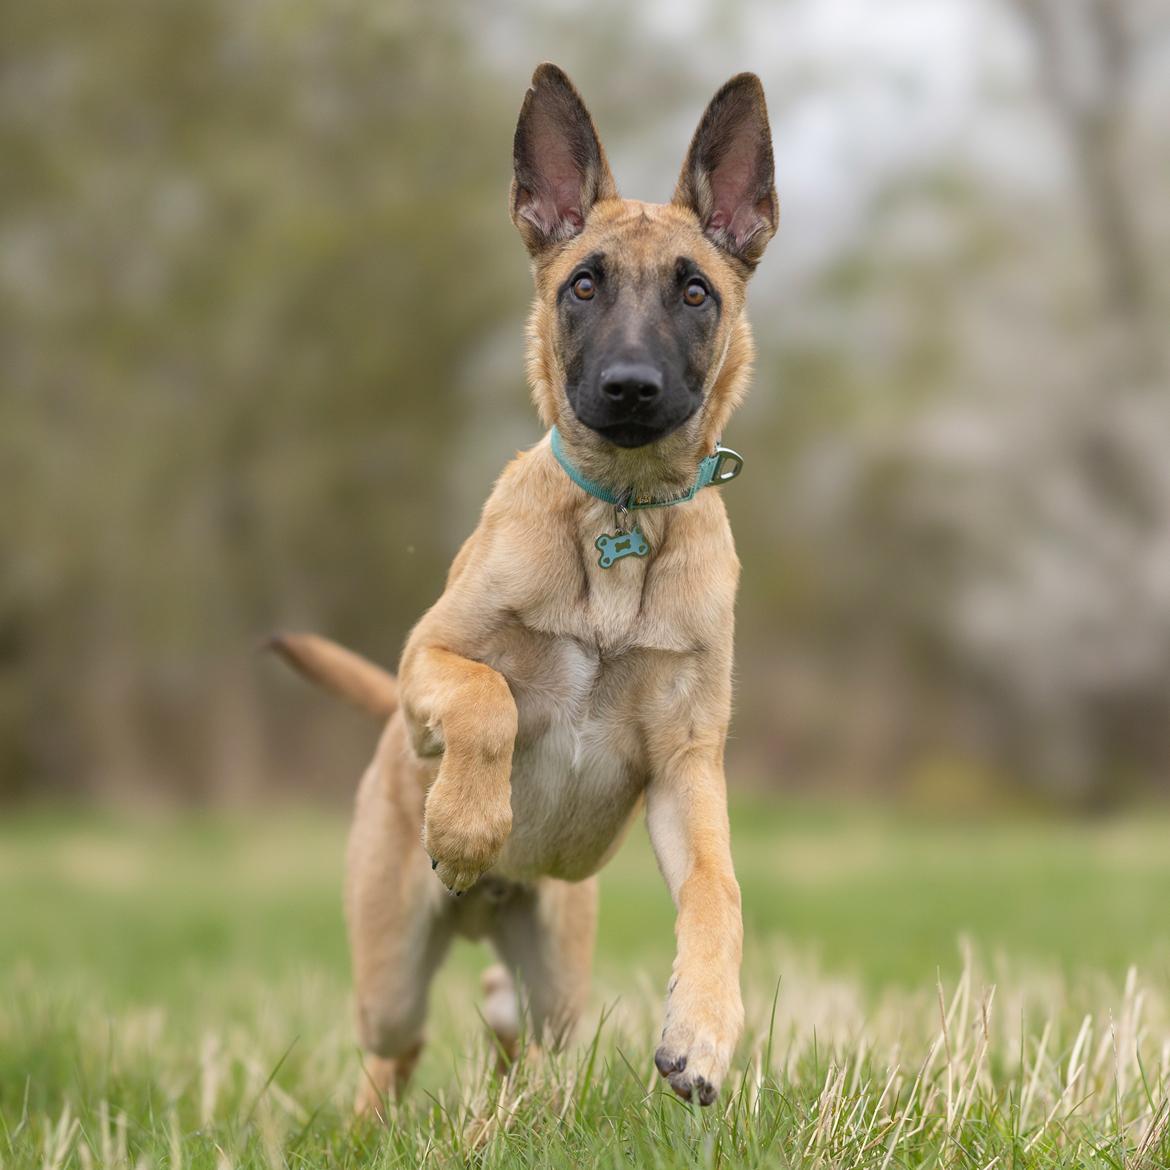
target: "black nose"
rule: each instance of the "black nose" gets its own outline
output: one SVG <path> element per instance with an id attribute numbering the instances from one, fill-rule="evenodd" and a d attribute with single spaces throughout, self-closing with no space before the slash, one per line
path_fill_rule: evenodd
<path id="1" fill-rule="evenodd" d="M 640 363 L 617 363 L 603 370 L 600 377 L 600 387 L 604 397 L 627 408 L 650 403 L 660 396 L 663 388 L 663 377 L 660 370 L 648 364 Z"/>

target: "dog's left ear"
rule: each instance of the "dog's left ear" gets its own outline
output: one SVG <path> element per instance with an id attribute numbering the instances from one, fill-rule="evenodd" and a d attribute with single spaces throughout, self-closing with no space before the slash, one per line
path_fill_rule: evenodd
<path id="1" fill-rule="evenodd" d="M 590 115 L 568 77 L 556 66 L 545 62 L 536 69 L 519 116 L 514 139 L 514 176 L 511 189 L 511 215 L 530 253 L 535 257 L 552 245 L 579 234 L 595 201 L 617 197 L 617 189 Z"/>
<path id="2" fill-rule="evenodd" d="M 744 72 L 729 80 L 710 102 L 694 136 L 673 196 L 673 203 L 694 211 L 705 234 L 720 248 L 753 269 L 777 227 L 779 208 L 775 190 L 772 146 L 764 93 L 758 76 Z"/>

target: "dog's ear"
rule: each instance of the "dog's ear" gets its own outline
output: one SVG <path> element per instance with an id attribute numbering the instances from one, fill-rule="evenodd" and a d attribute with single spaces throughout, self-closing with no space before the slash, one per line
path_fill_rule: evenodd
<path id="1" fill-rule="evenodd" d="M 589 113 L 569 79 L 557 66 L 545 63 L 537 67 L 520 112 L 514 139 L 514 176 L 511 189 L 511 215 L 531 255 L 536 256 L 554 244 L 579 234 L 595 201 L 617 197 L 617 189 Z"/>
<path id="2" fill-rule="evenodd" d="M 673 196 L 673 203 L 694 211 L 705 234 L 719 247 L 751 268 L 757 263 L 777 226 L 779 209 L 775 190 L 772 144 L 763 89 L 757 75 L 745 72 L 730 79 L 711 100 L 694 135 Z"/>

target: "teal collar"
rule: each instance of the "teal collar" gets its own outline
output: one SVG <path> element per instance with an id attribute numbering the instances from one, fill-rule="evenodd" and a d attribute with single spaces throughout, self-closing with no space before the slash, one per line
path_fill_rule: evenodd
<path id="1" fill-rule="evenodd" d="M 743 458 L 734 451 L 717 444 L 714 452 L 701 460 L 695 481 L 688 490 L 679 495 L 663 499 L 635 495 L 631 486 L 617 493 L 583 476 L 565 454 L 558 428 L 554 424 L 550 433 L 550 443 L 553 454 L 570 479 L 585 492 L 604 502 L 626 510 L 666 507 L 690 501 L 702 489 L 711 485 L 723 485 L 738 476 L 743 466 Z"/>

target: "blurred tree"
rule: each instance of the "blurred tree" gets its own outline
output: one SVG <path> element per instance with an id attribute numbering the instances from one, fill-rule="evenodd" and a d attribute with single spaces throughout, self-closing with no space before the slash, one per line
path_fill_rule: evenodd
<path id="1" fill-rule="evenodd" d="M 249 787 L 265 772 L 257 751 L 288 718 L 260 719 L 250 648 L 275 619 L 318 624 L 392 659 L 410 622 L 435 593 L 457 534 L 417 508 L 451 427 L 448 396 L 466 340 L 521 309 L 520 279 L 501 281 L 495 254 L 509 166 L 502 127 L 517 99 L 477 74 L 460 11 L 423 5 L 319 7 L 117 2 L 97 10 L 50 3 L 14 13 L 4 69 L 4 358 L 3 451 L 6 483 L 19 508 L 5 509 L 4 658 L 21 683 L 3 690 L 9 776 L 184 785 L 193 795 Z"/>
<path id="2" fill-rule="evenodd" d="M 1007 86 L 1016 123 L 1036 110 L 1066 160 L 1059 183 L 1038 203 L 1009 172 L 986 173 L 965 143 L 886 185 L 861 240 L 830 267 L 818 293 L 836 328 L 784 339 L 786 380 L 818 387 L 775 423 L 775 436 L 791 453 L 788 514 L 778 528 L 783 595 L 801 607 L 814 644 L 797 658 L 806 694 L 810 658 L 833 676 L 832 700 L 810 704 L 846 739 L 858 724 L 850 767 L 903 775 L 915 753 L 986 753 L 1052 796 L 1097 806 L 1126 796 L 1135 784 L 1165 786 L 1170 769 L 1170 483 L 1161 447 L 1170 425 L 1164 320 L 1164 207 L 1157 178 L 1170 161 L 1164 118 L 1140 98 L 1146 73 L 1166 52 L 1170 21 L 1151 22 L 1151 6 L 1102 0 L 1014 0 L 980 7 L 987 39 L 1002 49 L 984 59 L 989 111 Z M 1001 52 L 1014 33 L 1025 54 Z"/>

